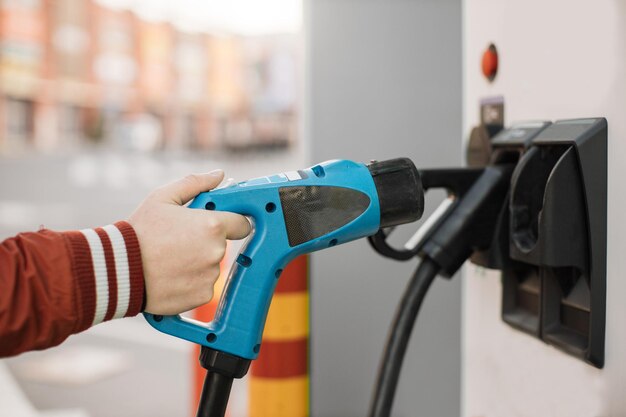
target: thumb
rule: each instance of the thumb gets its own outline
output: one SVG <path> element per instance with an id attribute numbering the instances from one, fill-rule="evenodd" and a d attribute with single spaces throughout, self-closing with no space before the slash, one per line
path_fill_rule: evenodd
<path id="1" fill-rule="evenodd" d="M 167 202 L 183 205 L 199 194 L 210 190 L 218 186 L 224 178 L 224 172 L 220 169 L 201 174 L 192 174 L 165 186 L 160 189 L 157 195 L 160 200 Z"/>

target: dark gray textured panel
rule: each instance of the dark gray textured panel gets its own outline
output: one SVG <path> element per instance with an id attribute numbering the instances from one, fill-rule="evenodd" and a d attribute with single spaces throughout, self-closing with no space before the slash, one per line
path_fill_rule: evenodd
<path id="1" fill-rule="evenodd" d="M 326 186 L 292 186 L 279 188 L 280 199 L 290 246 L 296 246 L 332 232 L 347 224 L 358 217 L 369 207 L 370 199 L 366 194 L 356 190 L 342 187 Z"/>

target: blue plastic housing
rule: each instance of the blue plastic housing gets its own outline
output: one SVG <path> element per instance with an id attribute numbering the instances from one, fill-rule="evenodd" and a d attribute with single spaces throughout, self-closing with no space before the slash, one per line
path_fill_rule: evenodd
<path id="1" fill-rule="evenodd" d="M 233 355 L 248 359 L 257 359 L 266 318 L 275 287 L 282 271 L 291 260 L 300 255 L 323 249 L 374 234 L 380 227 L 380 209 L 376 188 L 370 172 L 364 164 L 346 160 L 332 160 L 301 171 L 253 179 L 220 189 L 198 195 L 188 207 L 195 209 L 210 209 L 233 212 L 247 216 L 253 220 L 254 230 L 249 242 L 242 250 L 232 268 L 213 322 L 205 323 L 179 316 L 158 316 L 146 313 L 144 315 L 148 322 L 159 331 Z M 278 189 L 298 186 L 327 186 L 349 188 L 369 196 L 370 203 L 366 210 L 349 223 L 322 236 L 292 247 L 289 242 Z"/>

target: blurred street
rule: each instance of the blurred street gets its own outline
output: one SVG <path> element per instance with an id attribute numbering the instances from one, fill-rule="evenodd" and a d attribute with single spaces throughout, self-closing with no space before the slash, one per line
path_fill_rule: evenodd
<path id="1" fill-rule="evenodd" d="M 100 226 L 125 218 L 153 188 L 191 173 L 223 168 L 228 176 L 239 180 L 304 167 L 304 159 L 301 151 L 294 147 L 283 151 L 205 156 L 190 154 L 127 154 L 96 150 L 61 156 L 30 154 L 17 158 L 0 158 L 0 240 L 20 232 L 36 230 L 43 226 L 50 229 L 61 230 Z M 41 352 L 28 353 L 5 361 L 34 406 L 41 410 L 78 408 L 85 410 L 90 417 L 189 416 L 193 414 L 191 366 L 196 360 L 190 344 L 154 331 L 141 317 L 104 323 L 71 338 L 61 346 Z M 244 385 L 239 381 L 239 391 L 233 394 L 233 417 L 239 416 L 235 409 L 246 403 Z M 45 380 L 46 370 L 61 362 L 65 374 Z M 80 379 L 80 374 L 90 375 L 88 382 Z M 41 373 L 32 372 L 33 367 Z"/>

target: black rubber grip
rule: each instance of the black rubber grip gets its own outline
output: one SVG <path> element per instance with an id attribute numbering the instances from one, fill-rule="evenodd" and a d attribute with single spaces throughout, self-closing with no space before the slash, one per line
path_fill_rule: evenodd
<path id="1" fill-rule="evenodd" d="M 375 183 L 379 199 L 381 217 L 380 222 L 380 228 L 387 227 L 413 222 L 421 218 L 424 210 L 424 192 L 419 173 L 412 161 L 407 158 L 398 158 L 379 162 L 375 161 L 369 164 L 368 167 Z"/>

